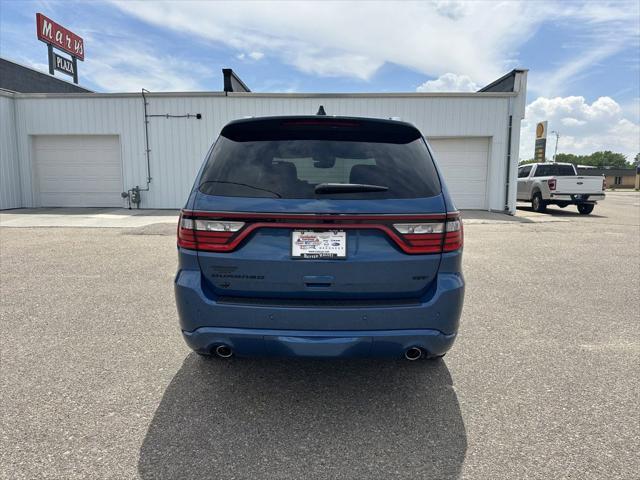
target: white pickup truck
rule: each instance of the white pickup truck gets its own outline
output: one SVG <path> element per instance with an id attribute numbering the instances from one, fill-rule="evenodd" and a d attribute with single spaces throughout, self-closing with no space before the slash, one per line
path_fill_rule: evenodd
<path id="1" fill-rule="evenodd" d="M 604 200 L 606 183 L 604 176 L 579 176 L 574 165 L 567 163 L 535 163 L 519 166 L 518 173 L 517 200 L 531 202 L 534 211 L 542 213 L 546 210 L 547 205 L 553 204 L 563 208 L 571 204 L 576 205 L 580 214 L 590 214 L 598 200 Z"/>

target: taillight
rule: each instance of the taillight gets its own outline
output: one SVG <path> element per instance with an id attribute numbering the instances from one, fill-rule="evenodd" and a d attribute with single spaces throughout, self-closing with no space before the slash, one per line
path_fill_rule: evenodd
<path id="1" fill-rule="evenodd" d="M 458 214 L 448 214 L 447 217 L 445 238 L 444 239 L 443 252 L 449 252 L 458 250 L 463 247 L 463 227 L 462 220 Z"/>
<path id="2" fill-rule="evenodd" d="M 229 250 L 229 243 L 235 233 L 239 231 L 245 224 L 244 222 L 185 217 L 183 212 L 180 217 L 178 229 L 178 246 L 190 249 L 208 251 L 225 251 Z"/>
<path id="3" fill-rule="evenodd" d="M 448 213 L 444 222 L 393 223 L 393 226 L 397 232 L 401 234 L 402 238 L 409 246 L 408 253 L 431 253 L 450 252 L 460 249 L 463 245 L 463 237 L 462 222 L 458 213 Z"/>
<path id="4" fill-rule="evenodd" d="M 442 214 L 400 215 L 297 214 L 206 212 L 182 210 L 178 227 L 178 246 L 186 249 L 217 252 L 230 252 L 238 248 L 249 235 L 258 229 L 265 228 L 324 230 L 378 230 L 383 232 L 407 254 L 431 254 L 455 251 L 463 247 L 463 233 L 462 220 L 457 212 Z"/>
<path id="5" fill-rule="evenodd" d="M 548 182 L 549 189 L 552 191 L 556 190 L 556 179 L 549 179 Z"/>

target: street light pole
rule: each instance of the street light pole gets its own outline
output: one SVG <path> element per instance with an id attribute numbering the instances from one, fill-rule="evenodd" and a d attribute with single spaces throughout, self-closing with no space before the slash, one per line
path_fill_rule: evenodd
<path id="1" fill-rule="evenodd" d="M 555 134 L 556 138 L 555 148 L 553 157 L 553 161 L 555 164 L 557 152 L 558 146 L 559 137 L 560 137 L 559 133 L 557 131 L 553 131 L 550 133 Z"/>

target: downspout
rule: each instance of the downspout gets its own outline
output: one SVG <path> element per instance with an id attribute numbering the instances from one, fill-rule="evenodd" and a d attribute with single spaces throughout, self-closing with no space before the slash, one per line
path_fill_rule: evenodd
<path id="1" fill-rule="evenodd" d="M 141 190 L 148 191 L 152 178 L 150 174 L 150 159 L 149 136 L 148 127 L 149 123 L 147 109 L 148 103 L 146 99 L 145 93 L 150 93 L 143 88 L 141 91 L 143 99 L 144 106 L 145 134 L 145 147 L 147 166 L 147 174 L 146 189 L 139 189 Z"/>
<path id="2" fill-rule="evenodd" d="M 23 208 L 25 203 L 23 195 L 24 190 L 22 181 L 23 177 L 23 174 L 21 166 L 21 158 L 20 145 L 18 133 L 18 112 L 17 99 L 15 94 L 11 92 L 11 103 L 13 111 L 13 123 L 14 150 L 15 168 L 16 166 L 19 192 L 19 204 L 18 208 Z M 35 206 L 34 197 L 33 179 L 31 181 L 31 186 L 30 190 L 31 196 L 31 206 Z M 32 159 L 28 162 L 31 164 Z"/>
<path id="3" fill-rule="evenodd" d="M 131 188 L 125 192 L 122 192 L 121 197 L 127 200 L 128 208 L 132 210 L 132 204 L 135 204 L 138 210 L 140 207 L 141 199 L 140 192 L 145 191 L 149 191 L 152 178 L 150 172 L 150 159 L 149 136 L 148 125 L 149 127 L 149 116 L 147 110 L 148 104 L 145 93 L 151 93 L 143 87 L 141 91 L 143 101 L 144 117 L 144 129 L 145 145 L 146 167 L 147 172 L 146 185 L 143 189 L 137 185 L 135 187 Z"/>
<path id="4" fill-rule="evenodd" d="M 511 170 L 511 164 L 512 132 L 512 128 L 513 116 L 509 115 L 508 129 L 507 152 L 506 158 L 507 162 L 506 169 L 505 195 L 505 205 L 504 210 L 509 213 L 510 212 L 509 203 L 510 178 Z"/>

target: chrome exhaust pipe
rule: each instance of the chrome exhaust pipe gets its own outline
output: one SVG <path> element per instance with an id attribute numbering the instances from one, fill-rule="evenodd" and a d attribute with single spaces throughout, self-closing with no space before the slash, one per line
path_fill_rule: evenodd
<path id="1" fill-rule="evenodd" d="M 229 346 L 225 345 L 219 345 L 215 350 L 216 355 L 222 358 L 228 358 L 232 356 L 233 355 L 233 351 L 232 350 Z"/>
<path id="2" fill-rule="evenodd" d="M 410 361 L 414 361 L 419 359 L 423 356 L 423 352 L 420 348 L 416 347 L 411 347 L 405 351 L 405 358 Z"/>

